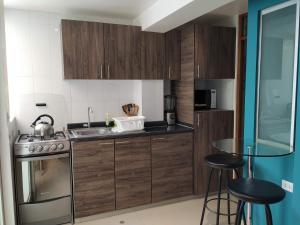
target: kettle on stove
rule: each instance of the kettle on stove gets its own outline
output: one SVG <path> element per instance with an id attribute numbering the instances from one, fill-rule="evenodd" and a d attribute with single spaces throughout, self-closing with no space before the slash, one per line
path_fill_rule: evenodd
<path id="1" fill-rule="evenodd" d="M 44 138 L 49 138 L 54 135 L 54 130 L 53 126 L 54 124 L 54 120 L 50 115 L 46 114 L 41 114 L 31 125 L 31 127 L 34 128 L 34 135 L 36 136 L 40 136 Z M 46 118 L 46 117 L 50 119 L 50 123 L 44 120 L 40 121 L 42 118 Z"/>

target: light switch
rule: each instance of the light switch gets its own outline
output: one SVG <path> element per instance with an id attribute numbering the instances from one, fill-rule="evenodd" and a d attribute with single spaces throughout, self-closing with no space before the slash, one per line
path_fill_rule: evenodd
<path id="1" fill-rule="evenodd" d="M 290 182 L 285 180 L 282 180 L 282 188 L 287 191 L 293 193 L 293 183 Z"/>

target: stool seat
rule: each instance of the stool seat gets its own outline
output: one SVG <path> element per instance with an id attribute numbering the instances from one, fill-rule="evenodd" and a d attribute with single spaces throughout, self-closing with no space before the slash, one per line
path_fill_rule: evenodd
<path id="1" fill-rule="evenodd" d="M 239 157 L 231 155 L 232 154 L 212 154 L 205 157 L 205 161 L 208 165 L 209 166 L 218 169 L 237 169 L 243 167 L 245 163 L 243 159 Z"/>
<path id="2" fill-rule="evenodd" d="M 265 204 L 271 204 L 279 202 L 284 199 L 285 195 L 285 191 L 279 186 L 273 183 L 267 181 L 256 179 L 242 178 L 238 178 L 240 179 L 233 180 L 229 182 L 228 186 L 230 193 L 237 197 L 240 200 L 252 203 Z"/>

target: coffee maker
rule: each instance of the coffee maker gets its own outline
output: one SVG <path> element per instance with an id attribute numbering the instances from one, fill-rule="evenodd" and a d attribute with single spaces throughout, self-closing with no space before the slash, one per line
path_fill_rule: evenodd
<path id="1" fill-rule="evenodd" d="M 176 121 L 176 115 L 175 111 L 176 103 L 176 97 L 173 95 L 166 95 L 164 98 L 164 117 L 167 122 L 168 125 L 175 125 Z"/>

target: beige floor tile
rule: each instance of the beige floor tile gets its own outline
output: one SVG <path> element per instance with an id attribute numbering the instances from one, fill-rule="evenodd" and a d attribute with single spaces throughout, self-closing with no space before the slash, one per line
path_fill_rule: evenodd
<path id="1" fill-rule="evenodd" d="M 78 224 L 83 225 L 144 225 L 199 225 L 203 204 L 203 199 L 193 199 L 176 203 L 160 206 L 145 209 L 136 211 L 113 216 L 99 219 L 96 219 L 91 221 L 78 223 Z M 206 214 L 204 222 L 205 225 L 214 225 L 216 222 L 216 218 L 214 214 L 206 210 Z M 227 221 L 227 217 L 222 216 L 220 219 L 220 225 L 228 224 Z M 221 205 L 221 209 L 227 211 L 226 202 L 225 201 Z M 235 207 L 236 206 L 232 205 L 232 211 L 235 212 Z M 234 224 L 234 217 L 232 217 L 231 224 Z M 216 205 L 214 202 L 210 207 L 215 207 Z"/>

